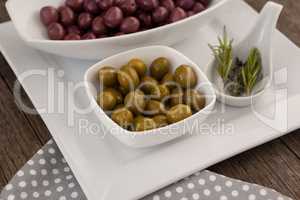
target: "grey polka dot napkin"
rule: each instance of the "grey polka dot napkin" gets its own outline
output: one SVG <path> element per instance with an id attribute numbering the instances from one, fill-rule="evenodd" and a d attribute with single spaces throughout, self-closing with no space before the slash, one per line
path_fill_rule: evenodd
<path id="1" fill-rule="evenodd" d="M 0 196 L 0 200 L 30 200 L 34 199 L 41 200 L 71 200 L 75 199 L 80 200 L 87 200 L 72 172 L 53 140 L 50 140 L 42 149 L 38 151 L 36 155 L 19 171 L 11 181 L 3 190 Z M 192 175 L 161 190 L 144 198 L 143 200 L 291 200 L 291 198 L 286 197 L 271 189 L 233 179 L 207 171 L 203 171 Z"/>

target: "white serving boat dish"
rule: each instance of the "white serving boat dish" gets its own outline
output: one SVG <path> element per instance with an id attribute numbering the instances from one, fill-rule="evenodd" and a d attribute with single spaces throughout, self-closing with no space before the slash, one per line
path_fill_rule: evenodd
<path id="1" fill-rule="evenodd" d="M 43 6 L 48 5 L 58 6 L 62 4 L 64 0 L 49 0 L 45 1 L 37 0 L 8 0 L 6 6 L 9 14 L 21 38 L 31 47 L 47 52 L 62 56 L 83 59 L 92 59 L 97 60 L 128 50 L 144 46 L 155 45 L 172 45 L 189 37 L 193 33 L 195 29 L 209 23 L 214 17 L 230 0 L 213 0 L 209 8 L 203 12 L 178 22 L 141 32 L 121 36 L 92 40 L 70 41 L 53 41 L 48 39 L 46 31 L 39 18 L 39 11 Z"/>
<path id="2" fill-rule="evenodd" d="M 170 142 L 151 148 L 138 149 L 128 148 L 109 134 L 105 135 L 108 131 L 102 126 L 94 131 L 94 126 L 100 123 L 93 113 L 85 114 L 75 112 L 70 102 L 83 106 L 87 104 L 83 85 L 78 89 L 76 94 L 60 99 L 49 97 L 47 75 L 51 76 L 56 93 L 63 88 L 67 91 L 69 85 L 83 82 L 83 74 L 94 62 L 82 61 L 64 58 L 37 51 L 29 47 L 19 36 L 12 23 L 0 24 L 0 49 L 18 78 L 37 109 L 71 168 L 89 200 L 136 200 L 189 175 L 242 152 L 288 133 L 300 127 L 300 98 L 299 77 L 300 49 L 276 30 L 273 47 L 274 84 L 270 89 L 269 95 L 265 94 L 264 99 L 251 108 L 244 108 L 222 107 L 219 103 L 205 123 L 219 128 L 218 124 L 233 126 L 233 132 L 221 132 L 216 129 L 211 130 L 208 135 L 200 131 L 197 135 L 181 137 Z M 205 68 L 212 57 L 207 43 L 215 43 L 217 35 L 221 34 L 225 23 L 229 33 L 238 41 L 242 39 L 254 23 L 258 14 L 243 1 L 235 0 L 223 8 L 226 9 L 208 26 L 196 30 L 192 40 L 187 40 L 172 47 L 187 56 L 199 66 Z M 69 115 L 62 111 L 59 103 L 64 102 L 65 108 L 74 111 Z M 267 118 L 269 111 L 274 111 L 275 108 L 280 114 Z M 29 70 L 37 74 L 23 79 Z M 149 195 L 147 199 L 154 199 Z"/>
<path id="3" fill-rule="evenodd" d="M 209 115 L 213 109 L 216 101 L 216 96 L 212 85 L 209 81 L 204 73 L 199 66 L 182 54 L 174 49 L 164 46 L 150 46 L 148 47 L 143 47 L 121 53 L 103 60 L 90 67 L 86 72 L 84 78 L 86 92 L 94 112 L 98 118 L 100 123 L 102 122 L 106 127 L 109 132 L 123 143 L 129 146 L 137 148 L 154 146 L 160 144 L 170 141 L 183 135 L 187 135 L 197 134 L 198 130 L 197 127 L 202 124 Z M 206 106 L 201 110 L 190 117 L 177 123 L 160 128 L 141 132 L 134 132 L 125 130 L 118 125 L 108 116 L 105 113 L 97 104 L 97 96 L 102 89 L 103 89 L 99 83 L 98 73 L 100 69 L 106 66 L 112 66 L 118 69 L 131 59 L 134 58 L 138 58 L 144 61 L 147 66 L 150 66 L 152 61 L 159 57 L 164 57 L 168 58 L 171 64 L 171 71 L 174 72 L 177 67 L 183 64 L 191 65 L 195 71 L 198 78 L 198 82 L 195 88 L 206 96 Z"/>

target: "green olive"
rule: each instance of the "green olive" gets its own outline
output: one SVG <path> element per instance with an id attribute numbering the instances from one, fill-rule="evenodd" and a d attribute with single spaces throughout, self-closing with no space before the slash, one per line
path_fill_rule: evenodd
<path id="1" fill-rule="evenodd" d="M 128 91 L 129 91 L 137 87 L 140 82 L 140 80 L 138 74 L 133 68 L 129 67 L 125 66 L 127 67 L 122 67 L 121 70 L 118 71 L 117 76 L 118 81 L 121 86 Z"/>
<path id="2" fill-rule="evenodd" d="M 116 110 L 119 109 L 124 108 L 126 106 L 123 104 L 120 104 L 116 105 L 114 109 Z"/>
<path id="3" fill-rule="evenodd" d="M 182 88 L 178 87 L 179 88 L 174 88 L 171 93 L 170 98 L 170 102 L 171 106 L 175 106 L 176 105 L 181 104 L 183 103 L 184 91 Z"/>
<path id="4" fill-rule="evenodd" d="M 150 72 L 151 76 L 155 78 L 156 80 L 160 81 L 170 70 L 170 63 L 168 59 L 163 57 L 162 57 L 155 59 L 152 63 L 150 68 Z"/>
<path id="5" fill-rule="evenodd" d="M 107 66 L 100 69 L 98 75 L 99 73 L 99 78 L 100 84 L 102 84 L 106 87 L 113 87 L 117 85 L 118 84 L 117 77 L 117 71 L 116 69 L 112 67 Z"/>
<path id="6" fill-rule="evenodd" d="M 158 128 L 163 127 L 168 125 L 168 121 L 166 115 L 157 115 L 152 118 L 156 124 L 157 129 Z"/>
<path id="7" fill-rule="evenodd" d="M 186 89 L 195 87 L 197 84 L 197 76 L 194 70 L 191 66 L 187 65 L 180 65 L 175 71 L 174 78 L 177 83 L 181 85 L 181 87 L 185 88 Z"/>
<path id="8" fill-rule="evenodd" d="M 111 92 L 109 91 L 103 91 L 98 95 L 97 99 L 98 103 L 103 110 L 105 111 L 109 111 L 111 110 L 116 106 L 117 102 L 116 96 Z"/>
<path id="9" fill-rule="evenodd" d="M 155 100 L 149 100 L 146 105 L 145 112 L 145 114 L 149 115 L 153 115 L 162 114 L 166 112 L 165 109 L 164 105 L 160 102 Z"/>
<path id="10" fill-rule="evenodd" d="M 135 58 L 133 59 L 132 59 L 128 62 L 127 66 L 134 68 L 139 75 L 141 77 L 142 77 L 146 74 L 147 70 L 147 66 L 146 65 L 142 60 Z"/>
<path id="11" fill-rule="evenodd" d="M 124 103 L 126 107 L 134 113 L 136 114 L 140 113 L 144 111 L 146 105 L 145 96 L 143 92 L 139 90 L 129 92 L 125 98 Z"/>
<path id="12" fill-rule="evenodd" d="M 198 111 L 204 108 L 206 104 L 206 99 L 204 95 L 200 92 L 196 90 L 187 90 L 184 95 L 184 100 L 185 104 L 186 104 L 192 107 L 194 109 L 192 110 Z"/>
<path id="13" fill-rule="evenodd" d="M 134 123 L 135 131 L 142 131 L 151 130 L 156 128 L 156 124 L 154 120 L 153 119 L 141 116 L 137 116 L 139 117 L 135 118 Z"/>
<path id="14" fill-rule="evenodd" d="M 110 92 L 115 96 L 116 100 L 116 104 L 122 104 L 123 102 L 123 97 L 121 93 L 121 92 L 116 89 L 112 88 L 106 88 L 102 91 L 109 92 Z"/>
<path id="15" fill-rule="evenodd" d="M 167 113 L 167 117 L 168 121 L 170 124 L 175 123 L 187 118 L 192 115 L 192 111 L 190 107 L 190 106 L 182 104 L 178 104 L 170 109 Z"/>
<path id="16" fill-rule="evenodd" d="M 117 123 L 119 125 L 124 128 L 126 128 L 130 127 L 133 122 L 134 117 L 131 111 L 126 108 L 120 108 L 115 110 L 114 110 L 111 117 L 113 121 Z"/>
<path id="17" fill-rule="evenodd" d="M 153 99 L 159 100 L 163 100 L 165 101 L 168 96 L 169 98 L 170 92 L 169 88 L 165 85 L 159 85 L 157 86 L 152 88 L 150 95 L 152 96 L 149 96 Z"/>
<path id="18" fill-rule="evenodd" d="M 174 75 L 170 72 L 168 73 L 162 78 L 161 83 L 161 84 L 165 85 L 170 89 L 172 89 L 176 87 L 175 85 L 177 84 L 174 79 Z"/>
<path id="19" fill-rule="evenodd" d="M 157 88 L 158 82 L 158 81 L 153 78 L 149 76 L 144 76 L 141 82 L 141 85 L 140 86 L 142 91 L 146 94 L 151 94 L 152 91 L 155 90 L 156 86 Z"/>

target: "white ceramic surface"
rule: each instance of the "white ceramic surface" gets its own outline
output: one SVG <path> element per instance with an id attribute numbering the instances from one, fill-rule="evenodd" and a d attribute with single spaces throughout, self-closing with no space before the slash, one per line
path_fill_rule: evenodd
<path id="1" fill-rule="evenodd" d="M 94 127 L 100 123 L 93 114 L 87 115 L 74 112 L 74 123 L 69 123 L 67 114 L 63 112 L 58 112 L 58 102 L 65 101 L 65 105 L 70 106 L 69 101 L 73 101 L 80 105 L 85 105 L 86 96 L 83 86 L 74 96 L 69 98 L 49 100 L 48 81 L 43 74 L 29 77 L 24 80 L 22 76 L 25 71 L 34 69 L 35 73 L 45 72 L 54 76 L 55 94 L 57 95 L 58 86 L 62 86 L 67 91 L 68 87 L 67 83 L 77 83 L 83 81 L 83 74 L 94 62 L 81 61 L 54 56 L 37 51 L 27 46 L 18 35 L 12 24 L 0 24 L 0 49 L 19 79 L 35 107 L 40 111 L 41 116 L 66 159 L 89 200 L 127 200 L 138 199 L 197 171 L 208 167 L 216 163 L 285 134 L 300 127 L 300 99 L 299 76 L 300 50 L 282 34 L 277 31 L 274 36 L 273 55 L 274 76 L 273 93 L 262 101 L 262 108 L 241 108 L 225 107 L 225 113 L 220 112 L 222 108 L 219 103 L 216 108 L 206 122 L 210 125 L 218 127 L 218 123 L 232 125 L 234 130 L 233 134 L 220 134 L 217 129 L 212 129 L 212 134 L 202 134 L 191 136 L 185 136 L 164 144 L 152 148 L 140 149 L 128 148 L 109 134 L 102 138 L 102 134 L 109 133 L 105 128 L 101 129 L 99 133 L 94 134 Z M 216 42 L 216 36 L 222 33 L 223 25 L 227 24 L 229 34 L 233 36 L 237 41 L 243 38 L 255 21 L 257 15 L 255 11 L 248 6 L 243 1 L 237 0 L 226 6 L 224 13 L 215 21 L 208 26 L 200 30 L 195 30 L 194 39 L 177 44 L 174 48 L 186 55 L 199 66 L 204 68 L 212 57 L 207 44 Z M 284 118 L 265 120 L 256 113 L 261 112 L 274 107 L 281 109 L 279 113 Z M 86 126 L 90 127 L 90 131 L 84 131 Z M 49 112 L 44 112 L 43 107 Z"/>
<path id="2" fill-rule="evenodd" d="M 58 6 L 62 4 L 63 0 L 12 0 L 8 0 L 6 6 L 9 14 L 22 39 L 28 43 L 31 46 L 37 49 L 52 53 L 57 55 L 81 59 L 93 59 L 98 60 L 115 54 L 121 52 L 139 47 L 151 45 L 171 45 L 188 38 L 193 30 L 206 24 L 218 13 L 223 6 L 231 0 L 213 0 L 211 6 L 205 11 L 187 19 L 151 30 L 141 32 L 128 35 L 85 41 L 52 41 L 47 39 L 46 31 L 39 19 L 39 11 L 43 6 L 48 5 Z"/>
<path id="3" fill-rule="evenodd" d="M 242 107 L 249 106 L 262 96 L 266 88 L 270 87 L 272 80 L 273 69 L 272 62 L 272 48 L 273 36 L 275 32 L 278 19 L 283 8 L 283 6 L 279 4 L 272 2 L 268 2 L 264 7 L 261 12 L 256 22 L 256 23 L 244 39 L 240 43 L 236 44 L 234 40 L 233 48 L 233 52 L 234 56 L 242 60 L 246 60 L 251 49 L 255 47 L 259 49 L 262 57 L 262 62 L 264 78 L 257 85 L 254 89 L 253 94 L 249 96 L 241 97 L 235 97 L 227 94 L 220 90 L 218 82 L 220 78 L 217 72 L 216 67 L 216 60 L 213 58 L 211 62 L 209 62 L 206 73 L 210 81 L 214 83 L 217 96 L 219 101 L 228 105 L 238 107 Z"/>
<path id="4" fill-rule="evenodd" d="M 148 147 L 164 143 L 186 134 L 194 134 L 198 132 L 198 130 L 189 128 L 194 125 L 201 124 L 206 119 L 213 109 L 216 101 L 216 96 L 213 87 L 200 67 L 182 54 L 174 49 L 164 46 L 150 46 L 132 50 L 115 55 L 97 63 L 87 70 L 84 77 L 86 91 L 94 109 L 94 111 L 99 119 L 99 121 L 103 123 L 110 132 L 113 135 L 123 143 L 129 146 L 139 148 L 144 147 Z M 206 97 L 206 104 L 205 108 L 186 119 L 174 124 L 161 128 L 137 133 L 125 130 L 118 125 L 108 117 L 102 109 L 98 105 L 96 100 L 98 95 L 101 90 L 99 87 L 98 71 L 105 66 L 111 66 L 120 67 L 133 58 L 138 58 L 143 60 L 147 66 L 150 66 L 151 62 L 158 57 L 165 57 L 169 59 L 172 67 L 171 70 L 174 72 L 177 67 L 183 64 L 189 65 L 193 67 L 197 75 L 198 79 L 197 90 L 201 91 Z"/>

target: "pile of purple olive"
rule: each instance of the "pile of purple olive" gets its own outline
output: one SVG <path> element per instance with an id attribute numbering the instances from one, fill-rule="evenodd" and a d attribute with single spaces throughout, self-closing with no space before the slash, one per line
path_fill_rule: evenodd
<path id="1" fill-rule="evenodd" d="M 49 39 L 54 40 L 80 40 L 101 38 L 132 33 L 149 29 L 175 22 L 203 11 L 207 8 L 211 0 L 66 0 L 64 5 L 63 5 L 58 8 L 51 6 L 45 6 L 40 11 L 40 18 L 42 23 L 46 26 Z"/>

